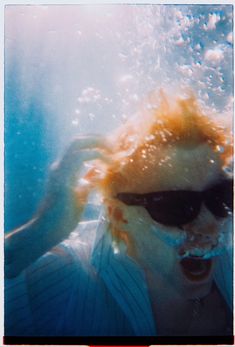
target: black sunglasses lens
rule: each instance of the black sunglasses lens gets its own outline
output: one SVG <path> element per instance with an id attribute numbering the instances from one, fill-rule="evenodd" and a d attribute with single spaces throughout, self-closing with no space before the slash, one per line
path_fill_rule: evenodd
<path id="1" fill-rule="evenodd" d="M 232 213 L 233 209 L 233 180 L 227 180 L 207 190 L 205 194 L 205 203 L 207 207 L 215 216 L 223 218 L 227 217 L 228 215 Z"/>
<path id="2" fill-rule="evenodd" d="M 170 226 L 181 226 L 186 224 L 190 222 L 195 219 L 199 212 L 201 203 L 200 199 L 200 195 L 194 192 L 180 191 L 172 191 L 168 192 L 157 193 L 154 197 L 154 192 L 150 200 L 148 197 L 148 203 L 146 208 L 152 218 L 156 221 L 162 224 Z"/>
<path id="3" fill-rule="evenodd" d="M 152 218 L 159 223 L 170 226 L 181 226 L 191 222 L 198 216 L 201 207 L 202 197 L 208 209 L 217 217 L 226 217 L 233 212 L 233 180 L 224 180 L 224 181 L 203 192 L 187 191 L 166 191 L 154 193 L 141 194 L 123 193 L 119 193 L 117 196 L 118 199 L 128 205 L 144 206 Z"/>
<path id="4" fill-rule="evenodd" d="M 200 193 L 189 191 L 166 191 L 164 192 L 153 193 L 143 194 L 121 193 L 120 192 L 117 196 L 118 199 L 128 205 L 132 205 L 141 206 L 145 207 L 152 219 L 153 219 L 159 223 L 170 226 L 181 226 L 186 224 L 190 222 L 198 216 L 200 210 L 201 200 Z"/>

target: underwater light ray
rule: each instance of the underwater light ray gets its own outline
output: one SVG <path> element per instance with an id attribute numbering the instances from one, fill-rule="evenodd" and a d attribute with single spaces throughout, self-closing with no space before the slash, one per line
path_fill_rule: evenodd
<path id="1" fill-rule="evenodd" d="M 7 169 L 10 184 L 16 185 L 13 172 L 23 168 L 34 173 L 39 169 L 37 180 L 43 171 L 47 171 L 50 162 L 57 158 L 71 139 L 79 134 L 96 133 L 107 135 L 136 112 L 141 103 L 151 91 L 162 88 L 171 94 L 180 88 L 191 87 L 205 110 L 232 126 L 230 114 L 233 107 L 232 51 L 233 47 L 231 6 L 215 5 L 207 6 L 193 5 L 144 5 L 140 6 L 116 5 L 72 5 L 22 6 L 7 6 L 5 14 L 6 23 L 5 42 L 6 118 L 10 119 L 11 114 L 15 122 L 10 121 L 6 138 L 7 149 L 12 160 Z M 43 129 L 33 136 L 41 151 L 40 158 L 26 159 L 33 156 L 33 147 L 31 140 L 34 128 L 38 128 L 38 121 Z M 28 184 L 25 176 L 25 184 L 27 188 L 27 201 L 31 196 L 29 192 L 34 191 L 33 183 Z M 22 192 L 14 198 L 17 206 L 26 193 Z M 34 193 L 37 197 L 41 189 L 39 186 Z M 14 158 L 21 155 L 21 162 Z"/>

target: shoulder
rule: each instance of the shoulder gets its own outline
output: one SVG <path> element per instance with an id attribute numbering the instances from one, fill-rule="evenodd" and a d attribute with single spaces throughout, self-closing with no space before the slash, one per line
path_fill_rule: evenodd
<path id="1" fill-rule="evenodd" d="M 84 251 L 80 250 L 76 252 L 67 244 L 62 243 L 54 248 L 39 259 L 16 278 L 12 280 L 7 280 L 5 287 L 6 291 L 5 298 L 5 331 L 6 335 L 35 335 L 37 336 L 44 335 L 48 336 L 53 335 L 58 335 L 63 329 L 61 326 L 63 319 L 66 315 L 66 311 L 68 308 L 68 303 L 74 291 L 79 292 L 79 287 L 82 288 L 82 284 L 86 282 L 95 275 L 90 266 L 88 260 L 84 255 Z"/>
<path id="2" fill-rule="evenodd" d="M 25 274 L 24 272 L 15 278 L 9 279 L 5 279 L 5 283 L 4 290 L 5 291 L 4 298 L 4 336 L 19 336 L 24 335 L 29 336 L 34 334 L 34 329 L 29 305 L 28 301 L 27 288 L 25 280 Z"/>

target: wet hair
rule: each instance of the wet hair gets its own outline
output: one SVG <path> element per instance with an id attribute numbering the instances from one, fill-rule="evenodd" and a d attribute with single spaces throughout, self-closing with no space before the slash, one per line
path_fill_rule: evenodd
<path id="1" fill-rule="evenodd" d="M 138 175 L 138 168 L 143 168 L 145 164 L 152 161 L 156 162 L 156 148 L 165 147 L 182 146 L 186 148 L 194 147 L 203 144 L 208 144 L 214 151 L 219 153 L 222 164 L 225 166 L 232 154 L 232 138 L 231 133 L 201 111 L 195 97 L 179 98 L 173 101 L 167 97 L 162 91 L 157 99 L 155 97 L 146 102 L 138 113 L 129 121 L 121 126 L 110 138 L 113 150 L 112 163 L 107 167 L 105 176 L 100 187 L 107 196 L 114 196 L 118 190 L 122 187 L 128 186 L 128 182 L 134 175 Z"/>

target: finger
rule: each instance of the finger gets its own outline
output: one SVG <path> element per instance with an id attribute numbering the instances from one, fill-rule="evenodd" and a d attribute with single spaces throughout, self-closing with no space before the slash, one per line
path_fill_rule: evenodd
<path id="1" fill-rule="evenodd" d="M 81 168 L 83 163 L 87 163 L 94 160 L 99 160 L 105 163 L 110 163 L 112 159 L 103 152 L 99 150 L 84 149 L 84 150 L 77 151 L 72 153 L 68 156 L 63 159 L 57 167 L 53 174 L 53 182 L 59 184 L 57 185 L 66 184 L 72 185 L 76 182 L 78 173 Z"/>
<path id="2" fill-rule="evenodd" d="M 87 136 L 80 136 L 73 141 L 70 145 L 67 151 L 68 152 L 78 151 L 81 150 L 86 149 L 90 149 L 99 148 L 105 150 L 110 151 L 110 147 L 111 148 L 106 138 L 100 135 L 89 135 Z"/>
<path id="3" fill-rule="evenodd" d="M 78 138 L 71 143 L 60 162 L 60 166 L 67 166 L 70 161 L 74 159 L 73 158 L 77 161 L 77 157 L 78 159 L 78 163 L 82 163 L 86 159 L 82 153 L 82 151 L 87 150 L 94 150 L 99 148 L 101 150 L 108 152 L 110 147 L 111 146 L 108 146 L 103 137 L 99 136 L 94 137 L 88 136 L 84 136 Z M 92 160 L 93 158 L 93 154 L 87 154 L 88 160 Z M 94 160 L 96 155 L 97 154 L 94 154 Z M 91 157 L 91 159 L 88 158 Z M 79 160 L 80 157 L 80 162 Z"/>
<path id="4" fill-rule="evenodd" d="M 111 159 L 103 152 L 99 150 L 84 149 L 82 150 L 70 152 L 70 154 L 63 158 L 59 166 L 62 170 L 63 168 L 68 169 L 73 168 L 77 170 L 81 165 L 84 162 L 99 159 L 99 160 L 103 160 L 105 162 L 110 162 Z"/>
<path id="5" fill-rule="evenodd" d="M 112 160 L 106 153 L 101 150 L 93 150 L 85 149 L 76 154 L 78 155 L 81 154 L 81 157 L 83 162 L 95 160 L 100 160 L 106 163 L 110 163 Z"/>
<path id="6" fill-rule="evenodd" d="M 99 160 L 105 163 L 110 163 L 111 159 L 106 155 L 100 151 L 98 150 L 86 150 L 88 149 L 77 152 L 74 152 L 63 164 L 64 168 L 67 172 L 70 177 L 77 174 L 81 167 L 81 163 L 86 163 L 90 161 Z"/>

